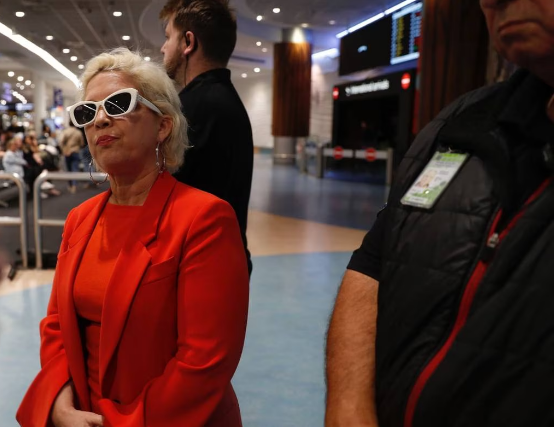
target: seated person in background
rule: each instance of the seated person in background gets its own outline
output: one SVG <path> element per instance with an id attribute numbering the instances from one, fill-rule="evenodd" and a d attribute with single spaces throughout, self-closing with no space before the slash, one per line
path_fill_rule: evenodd
<path id="1" fill-rule="evenodd" d="M 15 174 L 19 175 L 23 179 L 25 175 L 25 169 L 28 165 L 23 156 L 23 151 L 21 150 L 22 144 L 22 139 L 16 136 L 9 140 L 7 144 L 6 151 L 2 159 L 3 167 L 6 173 Z"/>
<path id="2" fill-rule="evenodd" d="M 243 347 L 247 319 L 249 278 L 246 257 L 236 216 L 229 204 L 214 196 L 180 183 L 170 174 L 182 164 L 187 141 L 186 127 L 177 92 L 162 67 L 126 49 L 117 49 L 89 60 L 82 78 L 82 101 L 70 108 L 72 122 L 85 130 L 95 166 L 109 177 L 110 189 L 70 211 L 65 226 L 47 316 L 41 323 L 41 370 L 27 392 L 16 416 L 21 426 L 136 426 L 241 427 L 238 401 L 231 384 Z"/>
<path id="3" fill-rule="evenodd" d="M 85 145 L 83 136 L 80 130 L 73 126 L 73 122 L 70 121 L 69 127 L 62 131 L 59 138 L 59 146 L 65 158 L 66 168 L 68 172 L 79 172 L 81 159 L 80 156 L 80 151 Z M 69 190 L 72 194 L 76 192 L 76 180 L 69 181 Z"/>
<path id="4" fill-rule="evenodd" d="M 33 191 L 33 184 L 42 171 L 45 170 L 47 165 L 43 158 L 49 156 L 48 153 L 40 149 L 36 136 L 35 131 L 30 131 L 25 137 L 22 149 L 24 158 L 28 165 L 27 169 L 25 171 L 25 181 L 28 186 L 31 194 Z M 41 197 L 45 198 L 49 195 L 58 196 L 62 193 L 55 188 L 53 184 L 47 181 L 46 181 L 41 184 Z"/>

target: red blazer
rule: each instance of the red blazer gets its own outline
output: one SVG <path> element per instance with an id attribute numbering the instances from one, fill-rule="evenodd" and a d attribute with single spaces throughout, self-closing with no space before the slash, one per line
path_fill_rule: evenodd
<path id="1" fill-rule="evenodd" d="M 211 195 L 177 182 L 170 174 L 164 173 L 157 180 L 150 192 L 141 215 L 135 224 L 121 224 L 133 229 L 118 258 L 106 292 L 102 315 L 100 349 L 100 381 L 103 398 L 100 402 L 105 427 L 163 427 L 186 426 L 241 427 L 239 407 L 230 382 L 239 362 L 244 342 L 248 305 L 248 280 L 247 263 L 235 213 L 227 203 Z M 85 202 L 70 212 L 65 225 L 47 316 L 40 324 L 41 342 L 41 369 L 24 397 L 16 417 L 22 427 L 51 427 L 50 414 L 53 403 L 60 389 L 72 379 L 79 409 L 90 411 L 89 395 L 82 342 L 73 299 L 73 285 L 81 258 L 102 210 L 110 195 L 108 191 Z"/>

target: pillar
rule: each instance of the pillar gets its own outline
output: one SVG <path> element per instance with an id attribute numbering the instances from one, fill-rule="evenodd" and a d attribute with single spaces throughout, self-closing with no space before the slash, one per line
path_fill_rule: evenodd
<path id="1" fill-rule="evenodd" d="M 309 135 L 311 91 L 311 31 L 299 28 L 283 30 L 283 41 L 274 45 L 273 107 L 272 132 L 274 139 L 274 163 L 283 164 L 295 164 L 296 146 L 299 139 L 305 140 Z"/>
<path id="2" fill-rule="evenodd" d="M 486 83 L 486 70 L 489 42 L 489 36 L 484 17 L 478 0 L 459 0 L 455 1 L 439 0 L 425 0 L 422 33 L 420 83 L 420 103 L 417 128 L 421 129 L 428 123 L 446 106 L 460 96 L 465 93 L 482 86 Z"/>
<path id="3" fill-rule="evenodd" d="M 46 84 L 42 77 L 35 73 L 33 76 L 33 83 L 35 86 L 33 95 L 34 97 L 34 115 L 35 129 L 39 138 L 42 133 L 42 120 L 47 118 L 46 91 Z"/>

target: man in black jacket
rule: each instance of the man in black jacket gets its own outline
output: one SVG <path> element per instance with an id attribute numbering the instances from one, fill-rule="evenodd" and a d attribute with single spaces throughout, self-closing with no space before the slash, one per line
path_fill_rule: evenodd
<path id="1" fill-rule="evenodd" d="M 183 88 L 179 94 L 183 112 L 188 122 L 188 136 L 191 148 L 187 150 L 183 167 L 174 175 L 179 181 L 215 195 L 227 201 L 234 208 L 239 224 L 248 260 L 249 273 L 252 269 L 246 235 L 248 208 L 251 187 L 253 166 L 253 142 L 250 121 L 243 104 L 230 79 L 230 72 L 226 67 L 236 44 L 236 20 L 226 0 L 168 0 L 159 17 L 164 20 L 166 41 L 161 50 L 168 75 Z"/>
<path id="2" fill-rule="evenodd" d="M 553 278 L 554 260 L 553 237 L 553 153 L 554 5 L 552 0 L 480 0 L 496 50 L 521 68 L 507 82 L 472 92 L 449 106 L 420 133 L 402 162 L 386 208 L 351 259 L 338 294 L 329 329 L 327 347 L 327 427 L 507 427 L 553 425 Z"/>

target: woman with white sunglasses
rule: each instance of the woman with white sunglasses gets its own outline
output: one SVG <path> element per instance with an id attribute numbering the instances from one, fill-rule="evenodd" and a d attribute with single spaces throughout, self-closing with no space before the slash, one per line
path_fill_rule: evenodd
<path id="1" fill-rule="evenodd" d="M 170 174 L 181 165 L 186 144 L 185 122 L 173 84 L 161 67 L 124 48 L 94 57 L 87 65 L 82 78 L 82 100 L 70 108 L 71 119 L 78 128 L 84 126 L 95 168 L 106 173 L 111 188 L 72 210 L 66 221 L 47 317 L 41 322 L 41 370 L 31 385 L 17 413 L 17 419 L 22 427 L 41 426 L 70 427 L 83 426 L 189 426 L 240 427 L 241 419 L 237 399 L 230 382 L 239 362 L 245 335 L 248 301 L 248 278 L 246 257 L 234 211 L 227 203 L 213 196 L 177 182 Z"/>

